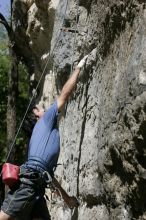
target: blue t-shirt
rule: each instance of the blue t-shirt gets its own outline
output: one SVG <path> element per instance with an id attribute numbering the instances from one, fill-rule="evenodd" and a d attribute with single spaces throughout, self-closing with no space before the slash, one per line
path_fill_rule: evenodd
<path id="1" fill-rule="evenodd" d="M 57 121 L 58 111 L 57 100 L 45 113 L 42 118 L 39 119 L 35 126 L 30 140 L 28 154 L 28 159 L 26 163 L 26 165 L 34 169 L 47 171 L 52 175 L 53 175 L 53 171 L 57 164 L 58 159 L 60 151 L 60 140 L 59 131 L 57 127 Z"/>

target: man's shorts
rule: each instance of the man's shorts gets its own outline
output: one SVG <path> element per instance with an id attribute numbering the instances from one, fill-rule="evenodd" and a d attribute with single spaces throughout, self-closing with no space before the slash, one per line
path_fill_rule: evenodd
<path id="1" fill-rule="evenodd" d="M 45 200 L 44 201 L 45 186 L 45 182 L 40 173 L 36 172 L 35 171 L 31 169 L 21 168 L 20 175 L 20 183 L 8 192 L 7 196 L 5 199 L 1 208 L 2 211 L 7 214 L 18 219 L 25 220 L 29 220 L 33 214 L 32 211 L 35 210 L 36 212 L 35 205 L 40 208 L 41 206 L 44 211 L 44 207 L 45 207 L 45 211 L 44 216 L 42 219 L 46 219 L 46 220 L 50 219 L 50 217 Z"/>

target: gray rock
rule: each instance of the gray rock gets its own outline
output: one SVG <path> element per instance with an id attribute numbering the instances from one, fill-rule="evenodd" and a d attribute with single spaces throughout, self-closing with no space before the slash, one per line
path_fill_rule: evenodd
<path id="1" fill-rule="evenodd" d="M 34 72 L 37 80 L 43 70 L 43 66 L 48 59 L 40 60 L 44 54 L 52 53 L 52 57 L 48 62 L 47 71 L 48 75 L 42 83 L 42 89 L 39 95 L 38 101 L 42 106 L 46 107 L 60 90 L 72 71 L 71 70 L 84 55 L 89 54 L 87 64 L 82 72 L 75 92 L 68 102 L 60 118 L 61 148 L 61 154 L 58 162 L 64 166 L 59 166 L 56 172 L 64 187 L 70 195 L 74 195 L 78 197 L 80 201 L 80 206 L 78 210 L 70 211 L 62 201 L 55 204 L 48 203 L 52 218 L 56 220 L 97 220 L 124 220 L 145 219 L 146 207 L 145 203 L 146 193 L 145 187 L 146 183 L 145 176 L 146 162 L 146 58 L 146 19 L 145 0 L 122 1 L 118 0 L 103 1 L 97 0 L 79 1 L 79 7 L 77 7 L 76 1 L 72 1 L 61 0 L 55 1 L 43 1 L 40 6 L 38 0 L 30 4 L 27 10 L 22 9 L 22 15 L 27 13 L 26 26 L 24 25 L 23 20 L 20 16 L 14 16 L 17 24 L 18 18 L 22 28 L 16 27 L 16 35 L 21 35 L 22 48 L 27 57 L 33 57 L 35 65 Z M 63 26 L 79 31 L 75 33 L 60 31 Z M 24 45 L 22 39 L 26 39 Z M 15 10 L 17 10 L 17 3 Z"/>

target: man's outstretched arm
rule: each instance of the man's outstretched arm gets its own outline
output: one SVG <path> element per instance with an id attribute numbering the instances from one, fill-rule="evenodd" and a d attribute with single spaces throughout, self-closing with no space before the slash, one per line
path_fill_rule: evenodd
<path id="1" fill-rule="evenodd" d="M 84 57 L 79 63 L 70 77 L 63 87 L 60 95 L 57 99 L 58 111 L 60 112 L 63 107 L 64 107 L 65 103 L 68 99 L 74 89 L 75 85 L 76 86 L 79 73 L 80 73 L 80 70 L 84 65 L 87 59 L 88 55 Z"/>

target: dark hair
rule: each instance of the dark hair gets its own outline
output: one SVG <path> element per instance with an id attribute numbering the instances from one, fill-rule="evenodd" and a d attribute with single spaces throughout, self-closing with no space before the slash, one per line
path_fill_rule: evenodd
<path id="1" fill-rule="evenodd" d="M 22 128 L 28 137 L 30 138 L 31 135 L 34 127 L 37 121 L 37 119 L 34 114 L 31 113 L 31 114 L 27 116 L 23 124 Z"/>
<path id="2" fill-rule="evenodd" d="M 29 108 L 29 112 L 30 114 L 33 110 L 34 109 L 36 108 L 37 109 L 39 108 L 37 107 L 35 102 L 32 102 Z"/>

